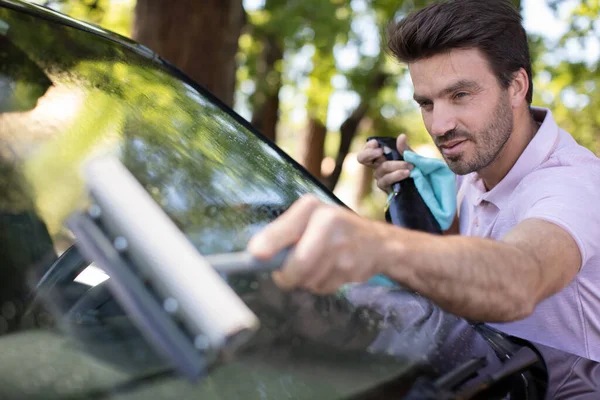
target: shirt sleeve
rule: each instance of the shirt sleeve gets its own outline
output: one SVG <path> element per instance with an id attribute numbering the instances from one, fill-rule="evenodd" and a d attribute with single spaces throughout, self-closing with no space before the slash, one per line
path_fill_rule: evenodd
<path id="1" fill-rule="evenodd" d="M 582 260 L 581 268 L 593 257 L 600 256 L 600 170 L 596 168 L 586 169 L 582 167 L 568 167 L 563 166 L 550 168 L 534 172 L 524 179 L 515 192 L 515 218 L 517 223 L 532 218 L 544 220 L 558 225 L 570 234 L 579 248 Z"/>

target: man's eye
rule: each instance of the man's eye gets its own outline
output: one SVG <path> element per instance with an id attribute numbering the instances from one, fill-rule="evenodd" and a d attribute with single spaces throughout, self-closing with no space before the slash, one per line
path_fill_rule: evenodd
<path id="1" fill-rule="evenodd" d="M 455 94 L 454 98 L 456 99 L 460 99 L 465 97 L 468 96 L 468 93 L 464 92 L 459 92 Z"/>
<path id="2" fill-rule="evenodd" d="M 421 101 L 423 102 L 419 102 L 419 106 L 422 108 L 427 108 L 431 107 L 433 103 L 430 101 Z"/>

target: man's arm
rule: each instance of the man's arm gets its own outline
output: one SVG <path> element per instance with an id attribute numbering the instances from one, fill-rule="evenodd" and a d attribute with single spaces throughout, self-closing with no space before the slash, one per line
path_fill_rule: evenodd
<path id="1" fill-rule="evenodd" d="M 248 249 L 258 258 L 269 258 L 285 247 L 296 243 L 296 251 L 290 256 L 282 270 L 274 274 L 275 281 L 282 288 L 302 287 L 320 294 L 332 293 L 343 284 L 349 282 L 361 282 L 378 273 L 383 273 L 407 287 L 420 293 L 448 311 L 470 319 L 495 322 L 516 320 L 528 316 L 541 300 L 559 291 L 573 279 L 581 264 L 581 255 L 575 242 L 565 230 L 551 223 L 535 219 L 523 220 L 501 241 L 469 237 L 432 235 L 400 228 L 387 224 L 368 220 L 338 207 L 323 204 L 309 195 L 296 203 L 290 209 L 251 240 Z"/>
<path id="2" fill-rule="evenodd" d="M 575 276 L 581 264 L 581 255 L 573 238 L 563 229 L 552 223 L 536 219 L 528 219 L 520 223 L 500 241 L 470 237 L 453 236 L 440 238 L 415 232 L 403 232 L 398 241 L 395 259 L 402 259 L 400 265 L 386 264 L 383 273 L 429 298 L 446 310 L 470 319 L 492 322 L 502 322 L 521 319 L 530 315 L 539 302 L 564 288 Z"/>

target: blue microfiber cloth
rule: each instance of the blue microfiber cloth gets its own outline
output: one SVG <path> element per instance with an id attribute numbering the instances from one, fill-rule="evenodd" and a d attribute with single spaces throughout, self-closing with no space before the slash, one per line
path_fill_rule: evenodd
<path id="1" fill-rule="evenodd" d="M 380 274 L 378 274 L 368 279 L 367 284 L 375 286 L 395 287 L 399 286 L 397 282 L 391 279 L 384 275 Z"/>
<path id="2" fill-rule="evenodd" d="M 407 150 L 403 155 L 405 161 L 412 163 L 415 167 L 411 172 L 410 177 L 414 180 L 416 188 L 438 222 L 442 230 L 446 230 L 451 226 L 456 212 L 457 204 L 457 197 L 455 176 L 444 161 L 440 159 L 424 157 Z"/>
<path id="3" fill-rule="evenodd" d="M 455 176 L 443 160 L 424 157 L 408 150 L 403 153 L 404 160 L 416 166 L 411 172 L 410 177 L 414 180 L 416 188 L 438 222 L 442 230 L 446 230 L 451 226 L 456 212 L 457 204 L 457 198 Z M 396 282 L 383 275 L 377 275 L 369 278 L 368 283 L 372 285 L 394 287 L 399 285 Z"/>

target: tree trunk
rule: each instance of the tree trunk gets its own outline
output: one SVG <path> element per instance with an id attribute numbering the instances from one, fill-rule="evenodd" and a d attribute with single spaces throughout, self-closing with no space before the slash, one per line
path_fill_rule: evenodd
<path id="1" fill-rule="evenodd" d="M 324 144 L 327 131 L 326 127 L 322 122 L 315 118 L 310 118 L 304 143 L 305 143 L 304 153 L 302 159 L 302 164 L 313 176 L 319 180 L 322 178 L 321 171 L 321 166 L 324 155 Z"/>
<path id="2" fill-rule="evenodd" d="M 257 92 L 254 96 L 254 109 L 252 117 L 252 124 L 262 133 L 268 138 L 274 142 L 276 141 L 276 128 L 279 117 L 279 92 L 282 86 L 281 73 L 276 67 L 277 63 L 283 59 L 283 53 L 281 47 L 275 37 L 269 36 L 264 41 L 265 47 L 258 67 L 257 82 Z"/>
<path id="3" fill-rule="evenodd" d="M 235 58 L 238 48 L 238 39 L 245 20 L 245 14 L 241 0 L 176 0 L 137 0 L 134 21 L 133 38 L 148 47 L 179 68 L 197 82 L 201 84 L 228 105 L 232 107 L 236 80 L 235 72 L 236 68 Z"/>
<path id="4" fill-rule="evenodd" d="M 340 128 L 341 139 L 336 159 L 335 167 L 333 171 L 329 176 L 325 178 L 324 183 L 326 187 L 333 191 L 340 177 L 345 159 L 347 156 L 352 142 L 358 129 L 360 123 L 367 113 L 372 97 L 377 95 L 378 91 L 382 88 L 385 82 L 386 76 L 383 72 L 377 72 L 371 81 L 371 86 L 366 94 L 363 94 L 360 104 L 342 124 Z"/>
<path id="5" fill-rule="evenodd" d="M 329 189 L 333 191 L 340 177 L 345 159 L 349 151 L 352 141 L 356 134 L 359 125 L 368 110 L 368 104 L 366 101 L 362 100 L 360 104 L 342 124 L 340 128 L 340 133 L 341 137 L 338 152 L 336 156 L 335 166 L 333 172 L 324 179 L 324 185 Z"/>

